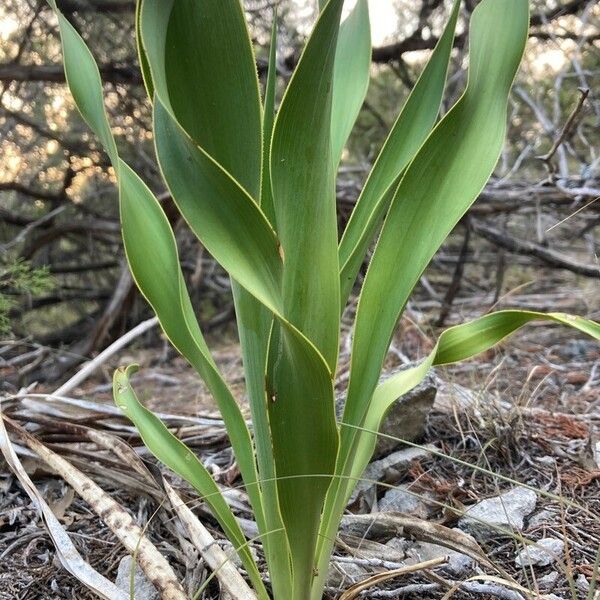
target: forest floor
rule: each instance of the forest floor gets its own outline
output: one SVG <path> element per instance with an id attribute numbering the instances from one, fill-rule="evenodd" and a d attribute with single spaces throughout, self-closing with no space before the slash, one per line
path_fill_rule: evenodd
<path id="1" fill-rule="evenodd" d="M 449 573 L 442 565 L 390 580 L 360 593 L 361 598 L 508 599 L 531 598 L 596 599 L 600 540 L 600 352 L 593 341 L 559 327 L 531 326 L 494 350 L 460 365 L 437 369 L 438 397 L 417 443 L 428 450 L 394 471 L 356 511 L 375 515 L 390 486 L 407 489 L 421 498 L 424 518 L 452 531 L 466 508 L 523 484 L 538 491 L 535 509 L 526 517 L 522 532 L 499 533 L 479 543 L 490 564 L 472 563 L 460 573 Z M 110 433 L 128 442 L 151 466 L 156 464 L 124 419 L 113 412 L 110 383 L 115 366 L 136 362 L 143 365 L 134 386 L 145 405 L 163 414 L 176 433 L 201 456 L 222 486 L 238 486 L 238 474 L 218 412 L 202 384 L 182 359 L 173 357 L 166 347 L 126 349 L 70 395 L 79 401 L 73 406 L 34 395 L 53 391 L 40 385 L 26 391 L 27 399 L 8 398 L 2 403 L 5 414 L 34 433 L 36 438 L 87 474 L 125 508 L 169 561 L 190 597 L 210 572 L 190 547 L 171 512 L 117 454 L 91 443 L 82 430 L 63 426 L 69 423 Z M 578 313 L 598 320 L 600 309 L 597 281 L 518 260 L 502 268 L 501 294 L 494 294 L 494 280 L 498 278 L 498 256 L 483 243 L 467 265 L 446 326 L 484 313 L 491 308 L 515 307 Z M 96 597 L 61 568 L 52 541 L 32 502 L 8 468 L 0 476 L 0 599 L 87 598 Z M 85 560 L 112 581 L 126 552 L 106 523 L 9 428 L 25 469 Z M 448 280 L 447 262 L 457 255 L 460 240 L 453 239 L 427 273 L 397 330 L 386 369 L 422 357 L 434 344 L 443 293 Z M 405 564 L 401 553 L 407 549 L 392 543 L 398 534 L 375 529 L 358 537 L 342 533 L 334 556 L 337 574 L 327 590 L 331 599 L 367 576 Z M 212 334 L 216 359 L 240 402 L 244 403 L 243 373 L 238 348 L 229 330 Z M 563 550 L 545 566 L 517 566 L 514 558 L 528 540 L 536 542 L 545 537 L 563 541 Z M 214 521 L 181 482 L 168 475 L 217 539 L 223 539 Z M 244 492 L 239 489 L 232 499 L 237 513 L 248 521 L 251 517 Z M 340 388 L 343 392 L 348 354 L 347 344 L 342 346 Z M 202 597 L 219 598 L 219 583 L 213 580 Z"/>

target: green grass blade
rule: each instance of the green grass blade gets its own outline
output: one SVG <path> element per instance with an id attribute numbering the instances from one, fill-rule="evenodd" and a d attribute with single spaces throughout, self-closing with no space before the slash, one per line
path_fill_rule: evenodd
<path id="1" fill-rule="evenodd" d="M 246 543 L 245 537 L 236 519 L 218 487 L 210 474 L 194 453 L 171 433 L 162 421 L 140 403 L 130 384 L 129 378 L 137 369 L 137 365 L 132 365 L 126 368 L 121 367 L 115 371 L 113 382 L 113 391 L 115 403 L 136 426 L 145 445 L 156 458 L 194 487 L 211 508 L 212 512 L 230 541 L 234 544 L 253 584 L 262 599 L 268 599 L 260 573 Z"/>
<path id="2" fill-rule="evenodd" d="M 367 251 L 391 201 L 401 174 L 425 140 L 435 123 L 441 103 L 461 0 L 455 0 L 449 20 L 427 64 L 397 118 L 375 162 L 345 229 L 339 246 L 341 301 L 342 309 L 347 301 Z"/>
<path id="3" fill-rule="evenodd" d="M 337 362 L 339 327 L 339 290 L 334 170 L 331 158 L 331 107 L 335 51 L 343 0 L 331 0 L 324 9 L 309 39 L 284 96 L 275 121 L 271 151 L 271 176 L 276 218 L 276 229 L 284 252 L 283 287 L 285 317 L 296 327 L 318 348 L 333 373 Z"/>
<path id="4" fill-rule="evenodd" d="M 371 44 L 369 10 L 367 0 L 358 0 L 351 12 L 341 24 L 336 49 L 333 86 L 331 134 L 332 160 L 336 168 L 341 158 L 342 153 L 361 108 L 366 95 L 370 77 L 371 55 Z"/>
<path id="5" fill-rule="evenodd" d="M 480 193 L 492 172 L 500 154 L 506 129 L 508 95 L 525 47 L 528 27 L 528 4 L 526 0 L 484 0 L 473 13 L 470 28 L 470 53 L 468 85 L 463 96 L 435 128 L 408 168 L 393 199 L 365 279 L 358 307 L 352 358 L 352 370 L 344 421 L 353 424 L 361 424 L 376 383 L 397 320 L 408 298 L 426 265 L 455 225 Z"/>

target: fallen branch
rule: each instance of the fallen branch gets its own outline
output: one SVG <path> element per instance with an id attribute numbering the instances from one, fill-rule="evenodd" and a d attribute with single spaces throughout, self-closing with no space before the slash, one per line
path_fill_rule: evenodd
<path id="1" fill-rule="evenodd" d="M 489 241 L 509 251 L 534 257 L 539 259 L 551 266 L 565 269 L 580 275 L 597 278 L 600 277 L 600 267 L 598 266 L 581 263 L 562 254 L 533 242 L 516 238 L 480 222 L 472 220 L 472 230 Z"/>
<path id="2" fill-rule="evenodd" d="M 163 600 L 187 600 L 185 593 L 167 560 L 149 540 L 127 511 L 93 481 L 63 458 L 49 449 L 15 422 L 4 416 L 5 421 L 15 430 L 24 443 L 65 480 L 90 506 L 121 542 L 130 554 L 135 555 L 146 576 L 159 592 Z"/>
<path id="3" fill-rule="evenodd" d="M 87 562 L 83 559 L 70 539 L 67 533 L 27 474 L 15 452 L 6 431 L 2 415 L 0 410 L 0 449 L 7 463 L 40 513 L 56 550 L 56 554 L 64 568 L 88 588 L 107 600 L 127 600 L 127 596 L 109 580 L 99 573 Z"/>

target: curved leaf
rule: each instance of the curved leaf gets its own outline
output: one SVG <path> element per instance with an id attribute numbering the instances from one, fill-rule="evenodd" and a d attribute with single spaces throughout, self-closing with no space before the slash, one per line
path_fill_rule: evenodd
<path id="1" fill-rule="evenodd" d="M 506 129 L 508 95 L 525 47 L 528 27 L 528 0 L 484 0 L 473 12 L 470 27 L 470 47 L 469 78 L 465 93 L 433 131 L 406 171 L 393 199 L 365 279 L 357 311 L 352 358 L 352 369 L 344 421 L 353 424 L 360 424 L 373 391 L 397 320 L 423 270 L 444 240 L 481 191 L 492 172 L 500 154 Z"/>
<path id="2" fill-rule="evenodd" d="M 251 501 L 257 512 L 257 519 L 261 514 L 261 501 L 250 435 L 241 411 L 222 378 L 209 352 L 193 312 L 180 269 L 175 241 L 167 219 L 156 198 L 137 175 L 119 158 L 104 107 L 101 83 L 96 63 L 84 42 L 58 9 L 54 0 L 49 1 L 58 18 L 63 49 L 66 76 L 77 106 L 83 117 L 104 144 L 113 164 L 118 180 L 121 217 L 126 254 L 136 283 L 153 307 L 167 336 L 203 377 L 220 407 Z M 249 572 L 256 571 L 256 566 L 251 558 L 242 557 Z M 258 578 L 254 585 L 263 585 Z"/>
<path id="3" fill-rule="evenodd" d="M 342 22 L 340 26 L 336 50 L 333 85 L 331 131 L 332 160 L 336 169 L 340 160 L 342 153 L 363 103 L 369 84 L 371 60 L 371 44 L 369 10 L 367 0 L 358 0 L 350 13 Z"/>
<path id="4" fill-rule="evenodd" d="M 342 309 L 347 301 L 369 246 L 393 197 L 401 175 L 430 132 L 437 118 L 442 98 L 461 0 L 455 0 L 449 20 L 430 58 L 397 118 L 376 160 L 358 199 L 342 236 L 339 247 L 341 298 Z"/>
<path id="5" fill-rule="evenodd" d="M 210 506 L 215 517 L 230 541 L 234 544 L 245 565 L 250 565 L 249 577 L 263 600 L 268 598 L 261 577 L 249 549 L 244 535 L 234 515 L 213 478 L 194 453 L 169 431 L 162 421 L 140 403 L 130 384 L 129 377 L 138 370 L 138 365 L 131 365 L 126 368 L 120 367 L 115 371 L 113 381 L 113 392 L 115 403 L 136 426 L 145 445 L 160 461 L 194 487 L 204 501 Z"/>
<path id="6" fill-rule="evenodd" d="M 275 312 L 282 313 L 281 287 L 282 265 L 277 238 L 268 221 L 256 203 L 240 185 L 216 162 L 190 139 L 163 104 L 161 97 L 156 97 L 154 105 L 154 129 L 157 154 L 161 171 L 177 206 L 192 230 L 208 250 L 234 279 Z"/>

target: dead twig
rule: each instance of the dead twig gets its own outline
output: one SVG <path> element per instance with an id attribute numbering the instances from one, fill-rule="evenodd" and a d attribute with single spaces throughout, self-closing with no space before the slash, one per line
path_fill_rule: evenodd
<path id="1" fill-rule="evenodd" d="M 163 478 L 163 484 L 172 507 L 178 516 L 190 540 L 202 556 L 219 581 L 223 590 L 236 600 L 256 600 L 256 596 L 234 565 L 230 558 L 217 544 L 214 538 L 170 485 Z"/>
<path id="2" fill-rule="evenodd" d="M 371 576 L 364 580 L 350 587 L 340 596 L 339 600 L 352 600 L 358 596 L 361 592 L 375 585 L 397 577 L 438 566 L 448 561 L 448 557 L 439 557 L 412 565 L 408 565 L 400 568 Z"/>
<path id="3" fill-rule="evenodd" d="M 136 556 L 142 570 L 161 595 L 162 600 L 187 600 L 186 594 L 166 559 L 144 535 L 142 530 L 133 520 L 128 512 L 93 481 L 59 455 L 50 450 L 11 419 L 4 417 L 4 419 L 30 449 L 36 453 L 43 461 L 60 475 L 90 506 L 112 531 L 131 554 Z"/>
<path id="4" fill-rule="evenodd" d="M 579 101 L 569 116 L 558 136 L 554 142 L 548 153 L 540 156 L 538 158 L 543 161 L 551 177 L 554 175 L 555 171 L 554 165 L 552 163 L 552 159 L 560 146 L 566 139 L 570 133 L 580 113 L 589 94 L 590 89 L 584 88 L 578 88 L 580 95 Z"/>
<path id="5" fill-rule="evenodd" d="M 83 559 L 71 541 L 67 533 L 27 474 L 13 448 L 4 425 L 4 420 L 0 411 L 0 449 L 10 467 L 40 513 L 56 550 L 56 554 L 64 568 L 88 588 L 107 600 L 127 600 L 127 596 L 109 580 L 99 573 L 87 562 Z"/>

